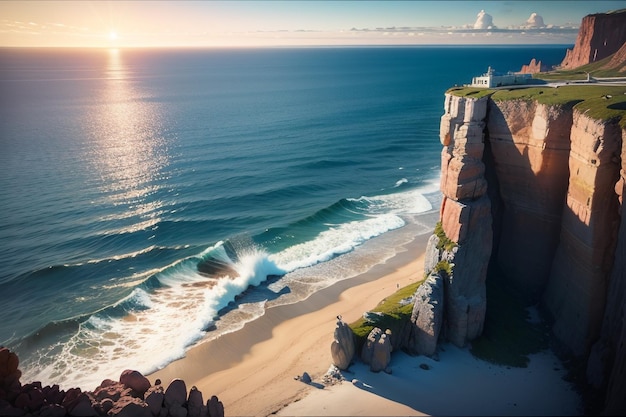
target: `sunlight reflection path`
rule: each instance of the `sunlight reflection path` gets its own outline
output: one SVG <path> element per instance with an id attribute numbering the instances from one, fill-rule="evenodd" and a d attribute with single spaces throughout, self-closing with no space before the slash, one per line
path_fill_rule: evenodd
<path id="1" fill-rule="evenodd" d="M 125 64 L 123 54 L 119 49 L 109 49 L 104 75 L 104 83 L 99 99 L 101 104 L 88 113 L 87 133 L 93 146 L 90 162 L 100 176 L 99 190 L 105 201 L 97 203 L 120 206 L 113 216 L 110 215 L 100 220 L 107 222 L 126 219 L 120 226 L 104 233 L 129 233 L 154 227 L 159 221 L 164 202 L 153 197 L 162 188 L 162 172 L 169 162 L 166 140 L 162 137 L 162 112 L 158 104 L 144 101 L 141 93 L 129 78 L 131 71 Z"/>

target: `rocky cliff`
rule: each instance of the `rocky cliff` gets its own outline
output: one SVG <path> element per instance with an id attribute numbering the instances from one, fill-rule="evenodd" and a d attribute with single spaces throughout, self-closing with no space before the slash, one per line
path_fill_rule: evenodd
<path id="1" fill-rule="evenodd" d="M 523 65 L 519 72 L 520 73 L 525 74 L 525 73 L 529 74 L 533 74 L 547 71 L 550 69 L 540 61 L 538 61 L 534 58 L 532 59 L 531 60 L 529 64 L 527 64 Z"/>
<path id="2" fill-rule="evenodd" d="M 616 70 L 620 73 L 626 72 L 626 41 L 621 48 L 615 53 L 608 63 L 603 66 L 602 69 L 612 70 Z"/>
<path id="3" fill-rule="evenodd" d="M 566 56 L 561 64 L 561 69 L 572 69 L 584 65 L 598 61 L 609 56 L 619 50 L 626 41 L 626 9 L 613 12 L 596 14 L 585 16 L 582 21 L 574 48 L 572 50 L 568 50 Z"/>
<path id="4" fill-rule="evenodd" d="M 505 92 L 492 92 L 480 98 L 455 95 L 453 91 L 446 93 L 440 132 L 442 146 L 441 189 L 444 196 L 440 216 L 445 237 L 458 245 L 452 252 L 433 247 L 438 239 L 432 239 L 428 252 L 436 257 L 427 262 L 427 273 L 443 260 L 452 266 L 446 285 L 446 315 L 444 335 L 455 344 L 463 346 L 481 334 L 486 303 L 485 282 L 490 258 L 497 265 L 503 278 L 518 290 L 520 295 L 540 303 L 551 317 L 554 336 L 567 353 L 587 363 L 587 379 L 598 392 L 607 392 L 604 411 L 610 413 L 626 411 L 626 276 L 626 222 L 622 222 L 622 199 L 626 174 L 626 151 L 622 144 L 626 136 L 620 115 L 606 118 L 592 116 L 588 107 L 574 100 L 561 104 L 545 104 L 545 100 L 509 97 Z M 606 107 L 624 108 L 623 102 Z"/>

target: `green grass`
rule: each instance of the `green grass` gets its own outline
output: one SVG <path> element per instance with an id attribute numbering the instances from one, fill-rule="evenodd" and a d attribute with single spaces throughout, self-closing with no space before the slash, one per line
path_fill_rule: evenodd
<path id="1" fill-rule="evenodd" d="M 577 85 L 572 84 L 556 88 L 548 86 L 530 86 L 526 88 L 515 88 L 498 90 L 472 87 L 453 87 L 446 92 L 461 97 L 478 97 L 490 96 L 492 100 L 497 101 L 519 100 L 536 101 L 544 105 L 555 106 L 573 107 L 582 112 L 592 119 L 605 121 L 612 120 L 617 120 L 621 128 L 626 128 L 626 86 L 610 85 L 595 85 L 591 84 Z M 546 80 L 587 79 L 585 70 L 578 70 L 556 74 L 552 73 L 542 75 Z M 580 68 L 585 68 L 603 65 L 601 61 Z"/>
<path id="2" fill-rule="evenodd" d="M 624 77 L 624 74 L 615 69 L 603 69 L 603 67 L 610 62 L 614 55 L 611 55 L 601 60 L 570 70 L 556 70 L 543 73 L 534 74 L 533 78 L 549 81 L 583 80 L 586 80 L 588 72 L 593 77 Z"/>
<path id="3" fill-rule="evenodd" d="M 448 277 L 452 276 L 453 267 L 454 266 L 448 262 L 450 261 L 444 260 L 440 260 L 435 266 L 433 270 L 433 272 L 441 272 L 441 271 L 445 272 Z"/>
<path id="4" fill-rule="evenodd" d="M 459 97 L 471 97 L 476 99 L 488 96 L 492 94 L 495 90 L 490 89 L 486 88 L 472 87 L 453 87 L 445 92 Z"/>
<path id="5" fill-rule="evenodd" d="M 589 117 L 596 120 L 618 120 L 621 127 L 626 127 L 626 86 L 586 85 L 568 85 L 557 88 L 549 87 L 533 87 L 521 89 L 499 90 L 491 96 L 494 101 L 520 100 L 536 101 L 541 104 L 571 107 L 585 113 Z"/>
<path id="6" fill-rule="evenodd" d="M 383 300 L 371 311 L 374 312 L 382 313 L 381 317 L 374 323 L 370 322 L 363 318 L 361 318 L 349 325 L 355 334 L 357 339 L 357 352 L 359 352 L 368 335 L 374 327 L 380 327 L 383 331 L 390 329 L 392 333 L 399 333 L 412 314 L 413 302 L 402 306 L 401 301 L 414 295 L 417 289 L 424 281 L 420 281 L 402 288 Z"/>
<path id="7" fill-rule="evenodd" d="M 527 321 L 528 314 L 526 310 L 528 306 L 520 297 L 504 285 L 503 280 L 496 277 L 490 277 L 487 281 L 487 297 L 488 301 L 483 333 L 480 337 L 472 342 L 471 353 L 478 358 L 495 364 L 516 367 L 527 367 L 530 360 L 529 355 L 549 348 L 549 330 L 547 325 L 540 323 L 534 324 Z"/>
<path id="8" fill-rule="evenodd" d="M 447 237 L 440 221 L 435 224 L 434 234 L 440 239 L 437 245 L 437 249 L 442 250 L 450 251 L 455 248 L 458 244 L 452 240 Z"/>

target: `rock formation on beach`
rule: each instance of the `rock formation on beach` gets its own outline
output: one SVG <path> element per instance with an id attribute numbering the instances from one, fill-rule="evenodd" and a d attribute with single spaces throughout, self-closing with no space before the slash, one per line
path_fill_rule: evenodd
<path id="1" fill-rule="evenodd" d="M 564 59 L 561 64 L 561 69 L 571 69 L 594 62 L 598 61 L 609 56 L 619 50 L 626 41 L 626 9 L 605 13 L 592 14 L 584 17 L 582 21 L 574 48 L 572 50 L 568 50 Z"/>
<path id="2" fill-rule="evenodd" d="M 0 416 L 33 416 L 38 415 L 48 417 L 79 416 L 158 417 L 224 417 L 224 407 L 217 397 L 213 396 L 205 403 L 201 392 L 193 386 L 188 394 L 185 382 L 179 379 L 174 379 L 165 390 L 158 379 L 153 387 L 149 380 L 139 372 L 134 370 L 124 370 L 117 381 L 106 379 L 93 391 L 83 391 L 79 388 L 71 388 L 66 391 L 60 389 L 58 385 L 44 386 L 38 381 L 22 385 L 20 381 L 19 359 L 15 353 L 6 348 L 0 348 Z"/>
<path id="3" fill-rule="evenodd" d="M 429 276 L 418 288 L 415 295 L 415 299 L 411 317 L 411 321 L 413 330 L 409 335 L 408 350 L 412 353 L 420 355 L 431 356 L 435 355 L 444 316 L 443 275 L 441 272 L 433 272 Z M 434 234 L 431 238 L 439 239 Z M 431 247 L 437 247 L 435 242 Z"/>
<path id="4" fill-rule="evenodd" d="M 338 319 L 334 334 L 334 339 L 331 345 L 331 354 L 334 365 L 341 370 L 346 370 L 352 362 L 355 352 L 355 337 L 351 328 L 338 317 Z"/>
<path id="5" fill-rule="evenodd" d="M 361 360 L 365 363 L 369 365 L 372 372 L 379 372 L 381 371 L 390 372 L 389 367 L 391 359 L 391 353 L 393 349 L 391 345 L 390 330 L 383 332 L 380 328 L 376 327 L 370 332 L 362 349 Z"/>

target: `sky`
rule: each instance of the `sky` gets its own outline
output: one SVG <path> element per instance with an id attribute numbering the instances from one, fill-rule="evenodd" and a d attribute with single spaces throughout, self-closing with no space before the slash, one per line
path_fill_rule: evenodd
<path id="1" fill-rule="evenodd" d="M 256 0 L 238 1 L 103 1 L 60 1 L 2 0 L 0 4 L 0 47 L 213 47 L 384 45 L 443 44 L 574 44 L 582 17 L 587 15 L 626 8 L 626 1 L 421 1 L 416 0 L 394 1 L 339 1 L 333 0 L 315 1 L 293 0 L 271 1 Z"/>

